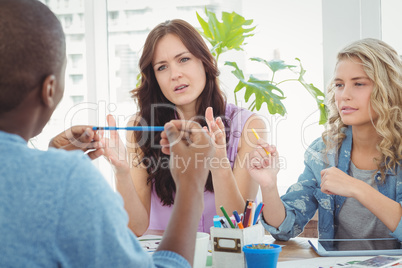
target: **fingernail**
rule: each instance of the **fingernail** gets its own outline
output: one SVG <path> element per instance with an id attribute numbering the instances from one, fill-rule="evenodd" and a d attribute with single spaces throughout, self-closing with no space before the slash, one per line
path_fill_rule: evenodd
<path id="1" fill-rule="evenodd" d="M 90 135 L 89 129 L 87 128 L 84 133 L 85 135 L 89 137 Z"/>
<path id="2" fill-rule="evenodd" d="M 173 125 L 173 124 L 169 122 L 164 125 L 164 130 L 166 130 L 170 129 Z"/>

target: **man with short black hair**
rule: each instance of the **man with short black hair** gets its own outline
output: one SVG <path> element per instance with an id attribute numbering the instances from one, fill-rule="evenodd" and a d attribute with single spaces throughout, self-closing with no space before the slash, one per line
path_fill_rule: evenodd
<path id="1" fill-rule="evenodd" d="M 214 154 L 210 139 L 196 122 L 173 121 L 166 124 L 162 137 L 168 141 L 172 158 L 182 157 L 191 164 L 187 168 L 170 165 L 176 185 L 176 196 L 173 215 L 158 249 L 152 256 L 146 253 L 127 226 L 128 220 L 121 197 L 112 191 L 97 169 L 90 163 L 90 158 L 78 151 L 71 152 L 53 149 L 41 151 L 28 148 L 27 141 L 41 132 L 63 96 L 66 61 L 64 32 L 55 15 L 43 4 L 36 0 L 0 0 L 0 207 L 0 267 L 189 267 L 193 260 L 197 227 L 203 208 L 203 192 L 208 173 L 208 168 L 196 166 L 195 159 L 202 155 L 206 160 Z M 183 130 L 187 138 L 185 142 L 180 139 Z"/>

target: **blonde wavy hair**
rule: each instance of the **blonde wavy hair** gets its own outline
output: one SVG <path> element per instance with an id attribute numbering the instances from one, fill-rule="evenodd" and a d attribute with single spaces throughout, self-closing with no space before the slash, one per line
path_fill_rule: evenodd
<path id="1" fill-rule="evenodd" d="M 377 145 L 377 150 L 381 153 L 381 157 L 375 159 L 377 166 L 377 171 L 381 171 L 381 180 L 385 181 L 386 170 L 396 170 L 396 167 L 401 165 L 402 145 L 401 141 L 402 119 L 402 64 L 401 59 L 395 50 L 383 41 L 371 38 L 367 38 L 354 42 L 343 49 L 338 53 L 337 60 L 338 62 L 345 59 L 357 58 L 361 60 L 364 70 L 369 78 L 373 81 L 374 85 L 370 100 L 371 104 L 371 108 L 378 116 L 378 120 L 373 123 L 376 130 L 381 140 Z M 326 146 L 327 152 L 335 147 L 338 149 L 345 137 L 343 130 L 347 127 L 342 121 L 335 104 L 335 84 L 333 79 L 327 88 L 327 95 L 328 119 L 326 130 L 322 133 L 322 138 Z"/>

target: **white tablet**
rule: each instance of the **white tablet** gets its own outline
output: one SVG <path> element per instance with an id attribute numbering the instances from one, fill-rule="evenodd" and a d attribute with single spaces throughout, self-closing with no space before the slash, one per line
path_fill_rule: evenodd
<path id="1" fill-rule="evenodd" d="M 319 239 L 313 241 L 309 240 L 309 243 L 320 256 L 364 256 L 387 255 L 402 255 L 402 244 L 397 239 L 391 238 L 378 238 L 376 239 Z"/>

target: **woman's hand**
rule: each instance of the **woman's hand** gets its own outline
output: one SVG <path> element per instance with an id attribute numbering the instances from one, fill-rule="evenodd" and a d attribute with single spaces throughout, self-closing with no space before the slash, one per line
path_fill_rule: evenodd
<path id="1" fill-rule="evenodd" d="M 339 169 L 335 167 L 331 167 L 321 171 L 321 185 L 320 185 L 322 193 L 339 195 L 347 197 L 354 197 L 355 192 L 359 189 L 358 184 L 362 182 L 348 175 Z"/>
<path id="2" fill-rule="evenodd" d="M 218 166 L 221 167 L 227 164 L 230 168 L 230 163 L 227 158 L 226 147 L 226 142 L 225 127 L 221 118 L 219 117 L 214 120 L 212 107 L 208 107 L 205 114 L 206 120 L 208 127 L 203 127 L 203 129 L 211 138 L 212 142 L 215 147 L 215 153 L 213 157 L 212 157 L 215 164 L 211 165 L 211 170 Z M 166 138 L 162 137 L 160 143 L 162 147 L 162 153 L 170 155 L 170 151 L 169 144 Z M 219 160 L 219 163 L 216 161 Z"/>
<path id="3" fill-rule="evenodd" d="M 277 185 L 277 175 L 279 171 L 279 156 L 275 146 L 270 145 L 262 139 L 258 139 L 258 147 L 250 153 L 250 159 L 248 169 L 249 173 L 253 180 L 257 182 L 261 187 L 261 188 L 276 189 Z M 269 152 L 269 154 L 266 153 Z"/>
<path id="4" fill-rule="evenodd" d="M 221 167 L 223 163 L 221 161 L 223 160 L 225 163 L 230 165 L 229 161 L 227 160 L 226 141 L 225 127 L 221 118 L 221 117 L 214 118 L 213 113 L 213 107 L 208 107 L 205 112 L 205 116 L 208 127 L 202 127 L 208 133 L 211 138 L 213 143 L 215 146 L 215 153 L 214 157 L 218 158 Z"/>
<path id="5" fill-rule="evenodd" d="M 128 173 L 130 169 L 127 159 L 127 152 L 125 146 L 123 142 L 120 138 L 118 133 L 115 129 L 110 132 L 110 138 L 103 138 L 103 143 L 105 146 L 105 151 L 104 155 L 107 160 L 111 163 L 114 170 L 115 174 L 122 173 Z M 110 127 L 116 127 L 116 122 L 113 116 L 109 114 L 107 117 L 107 122 Z"/>

